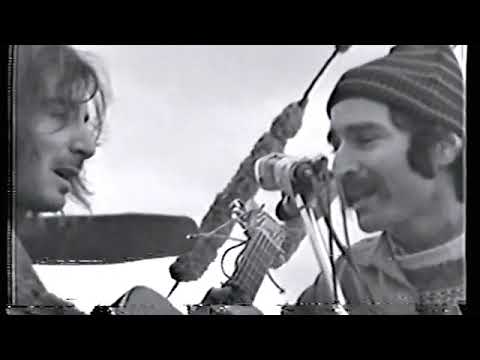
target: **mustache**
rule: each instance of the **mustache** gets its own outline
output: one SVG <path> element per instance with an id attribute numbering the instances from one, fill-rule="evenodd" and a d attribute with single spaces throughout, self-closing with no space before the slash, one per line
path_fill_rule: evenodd
<path id="1" fill-rule="evenodd" d="M 339 181 L 340 192 L 343 196 L 343 199 L 348 207 L 352 207 L 356 203 L 363 198 L 369 197 L 375 193 L 380 189 L 381 182 L 378 177 L 371 174 L 361 176 L 354 174 L 345 174 Z"/>

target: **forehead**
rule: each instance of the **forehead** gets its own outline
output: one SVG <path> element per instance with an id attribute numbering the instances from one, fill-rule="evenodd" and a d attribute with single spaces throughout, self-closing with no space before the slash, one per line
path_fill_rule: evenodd
<path id="1" fill-rule="evenodd" d="M 68 103 L 77 104 L 83 103 L 89 97 L 91 90 L 86 82 L 79 78 L 71 78 L 54 69 L 48 69 L 43 75 L 43 90 L 40 95 L 41 99 L 54 99 Z"/>
<path id="2" fill-rule="evenodd" d="M 50 71 L 44 73 L 41 80 L 42 82 L 42 91 L 37 94 L 40 106 L 43 107 L 55 104 L 57 103 L 66 102 L 66 97 L 62 95 L 62 91 L 59 90 L 60 86 L 61 78 L 59 74 L 53 70 L 48 70 Z"/>
<path id="3" fill-rule="evenodd" d="M 387 129 L 393 129 L 393 124 L 391 121 L 389 109 L 387 105 L 378 102 L 363 98 L 351 98 L 340 102 L 333 107 L 331 113 L 331 126 L 334 131 L 338 133 L 353 128 L 368 124 L 371 127 L 375 127 Z"/>

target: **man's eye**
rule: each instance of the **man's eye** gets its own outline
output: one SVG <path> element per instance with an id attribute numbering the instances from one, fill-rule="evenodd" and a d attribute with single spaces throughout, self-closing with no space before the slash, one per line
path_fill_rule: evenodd
<path id="1" fill-rule="evenodd" d="M 60 113 L 49 113 L 49 116 L 42 117 L 41 121 L 38 124 L 38 129 L 42 132 L 51 133 L 56 132 L 61 130 L 66 126 L 67 122 L 67 117 L 64 115 Z"/>
<path id="2" fill-rule="evenodd" d="M 49 110 L 50 117 L 51 116 L 57 118 L 67 118 L 69 114 L 69 112 L 66 108 L 59 106 L 55 107 L 51 107 Z"/>
<path id="3" fill-rule="evenodd" d="M 361 137 L 358 137 L 355 142 L 359 145 L 362 146 L 364 146 L 369 145 L 374 142 L 377 138 L 373 136 L 365 136 Z"/>
<path id="4" fill-rule="evenodd" d="M 91 132 L 94 137 L 98 139 L 101 133 L 101 123 L 99 123 L 95 117 L 84 116 L 84 124 L 89 131 Z"/>
<path id="5" fill-rule="evenodd" d="M 51 115 L 50 116 L 56 119 L 61 120 L 67 120 L 68 118 L 68 113 L 66 112 L 53 112 L 49 114 Z"/>

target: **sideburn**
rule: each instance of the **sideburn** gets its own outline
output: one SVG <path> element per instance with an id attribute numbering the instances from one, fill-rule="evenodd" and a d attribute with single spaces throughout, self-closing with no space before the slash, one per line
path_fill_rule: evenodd
<path id="1" fill-rule="evenodd" d="M 409 148 L 407 154 L 408 163 L 414 171 L 418 173 L 423 177 L 427 179 L 433 179 L 436 175 L 437 171 L 433 163 L 432 154 L 432 150 L 434 145 L 431 134 L 427 134 L 423 132 L 421 132 L 412 135 Z"/>
<path id="2" fill-rule="evenodd" d="M 36 144 L 35 139 L 36 137 L 34 132 L 32 129 L 33 125 L 31 121 L 27 118 L 23 117 L 17 117 L 16 134 L 15 133 L 16 139 L 15 149 L 16 163 L 18 164 L 20 158 L 23 163 L 33 163 L 38 162 L 41 158 L 41 153 Z"/>
<path id="3" fill-rule="evenodd" d="M 427 179 L 432 179 L 436 176 L 437 170 L 434 165 L 432 152 L 436 143 L 441 140 L 445 133 L 444 129 L 426 124 L 421 121 L 416 121 L 409 117 L 404 115 L 399 109 L 390 109 L 391 119 L 394 125 L 401 130 L 411 134 L 409 148 L 407 152 L 407 160 L 412 170 Z M 449 166 L 448 170 L 451 175 L 457 198 L 460 202 L 465 202 L 464 185 L 465 151 L 464 149 L 458 156 L 456 160 Z"/>

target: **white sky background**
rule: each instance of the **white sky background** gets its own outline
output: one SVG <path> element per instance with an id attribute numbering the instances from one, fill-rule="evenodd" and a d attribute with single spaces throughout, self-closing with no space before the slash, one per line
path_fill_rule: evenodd
<path id="1" fill-rule="evenodd" d="M 109 113 L 104 144 L 87 164 L 88 179 L 95 194 L 92 201 L 94 215 L 133 212 L 190 216 L 199 224 L 218 192 L 222 191 L 260 136 L 268 130 L 274 118 L 290 103 L 299 99 L 313 77 L 333 50 L 333 45 L 301 46 L 235 46 L 83 45 L 78 47 L 100 57 L 111 77 L 115 98 Z M 122 294 L 136 285 L 147 286 L 166 296 L 174 283 L 167 270 L 176 258 L 166 258 L 115 265 L 73 266 L 35 266 L 49 290 L 66 299 L 70 299 L 83 311 L 90 312 L 95 305 L 110 305 Z M 392 45 L 357 45 L 334 61 L 311 94 L 302 129 L 287 145 L 286 153 L 293 155 L 329 154 L 331 150 L 326 141 L 329 121 L 324 110 L 328 95 L 341 74 L 348 69 L 386 54 Z M 311 284 L 319 271 L 309 241 L 305 239 L 291 261 L 271 274 L 286 291 L 282 296 L 269 280 L 265 279 L 254 304 L 266 314 L 279 314 L 281 304 L 294 302 L 305 288 Z M 233 243 L 228 241 L 200 280 L 181 284 L 169 300 L 180 310 L 186 314 L 186 305 L 200 302 L 210 287 L 218 287 L 225 279 L 220 269 L 220 255 Z M 281 195 L 261 191 L 255 200 L 266 205 L 271 214 Z M 351 214 L 349 228 L 351 237 L 359 241 L 363 236 Z M 86 214 L 84 210 L 69 204 L 66 214 Z M 343 234 L 337 211 L 336 222 L 339 235 Z"/>

